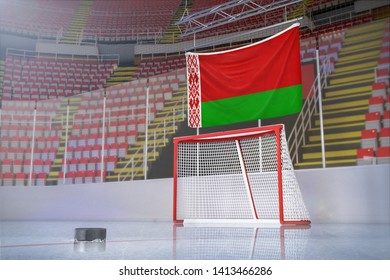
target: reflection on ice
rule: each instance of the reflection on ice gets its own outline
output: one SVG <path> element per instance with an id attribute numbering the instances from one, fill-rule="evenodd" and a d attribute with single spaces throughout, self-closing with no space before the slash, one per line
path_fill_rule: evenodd
<path id="1" fill-rule="evenodd" d="M 74 252 L 79 253 L 89 253 L 104 252 L 106 249 L 106 242 L 104 241 L 100 241 L 96 242 L 92 241 L 82 241 L 76 242 L 75 240 L 74 245 Z"/>
<path id="2" fill-rule="evenodd" d="M 310 225 L 305 226 L 253 227 L 187 227 L 175 226 L 175 239 L 176 259 L 235 259 L 240 260 L 265 259 L 269 260 L 290 259 L 296 260 L 303 259 L 305 255 L 306 246 L 310 235 Z"/>
<path id="3" fill-rule="evenodd" d="M 176 225 L 171 222 L 121 222 L 105 221 L 97 222 L 75 221 L 64 222 L 0 221 L 0 260 L 67 260 L 71 259 L 96 260 L 235 260 L 381 260 L 390 260 L 390 224 L 311 224 L 311 226 L 288 226 L 268 227 L 268 225 L 242 225 L 238 227 L 215 225 L 198 225 L 194 227 Z M 79 227 L 98 228 L 106 228 L 108 233 L 106 242 L 74 242 L 74 229 Z"/>

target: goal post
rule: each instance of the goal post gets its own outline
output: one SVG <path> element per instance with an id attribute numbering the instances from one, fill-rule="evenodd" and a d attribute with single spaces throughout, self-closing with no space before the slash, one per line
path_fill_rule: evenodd
<path id="1" fill-rule="evenodd" d="M 174 193 L 173 218 L 175 222 L 228 223 L 268 223 L 291 224 L 310 224 L 309 214 L 304 203 L 291 161 L 286 140 L 284 126 L 282 124 L 252 128 L 212 133 L 192 136 L 178 137 L 174 139 Z"/>

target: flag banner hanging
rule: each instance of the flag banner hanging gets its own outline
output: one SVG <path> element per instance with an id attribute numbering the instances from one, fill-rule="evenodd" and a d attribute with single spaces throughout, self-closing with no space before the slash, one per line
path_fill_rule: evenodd
<path id="1" fill-rule="evenodd" d="M 215 126 L 239 122 L 277 117 L 297 113 L 302 109 L 302 83 L 300 57 L 299 24 L 294 24 L 285 30 L 266 39 L 256 43 L 242 47 L 225 51 L 209 53 L 186 52 L 188 105 L 188 118 L 189 126 L 194 128 Z"/>

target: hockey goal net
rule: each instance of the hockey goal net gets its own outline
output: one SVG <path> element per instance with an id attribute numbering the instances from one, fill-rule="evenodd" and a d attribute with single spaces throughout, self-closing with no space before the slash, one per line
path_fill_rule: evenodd
<path id="1" fill-rule="evenodd" d="M 175 222 L 199 222 L 203 223 L 218 222 L 226 223 L 242 221 L 246 222 L 292 224 L 310 224 L 309 215 L 304 203 L 291 161 L 288 149 L 283 125 L 273 125 L 248 129 L 213 133 L 194 136 L 179 137 L 174 139 L 174 209 L 173 217 Z"/>

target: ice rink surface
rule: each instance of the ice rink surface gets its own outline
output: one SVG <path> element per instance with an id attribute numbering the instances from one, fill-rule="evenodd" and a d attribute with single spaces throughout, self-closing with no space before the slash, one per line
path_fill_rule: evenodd
<path id="1" fill-rule="evenodd" d="M 210 226 L 185 227 L 181 226 L 176 226 L 171 222 L 95 222 L 76 221 L 62 222 L 50 221 L 46 222 L 38 221 L 0 221 L 0 260 L 7 260 L 258 260 L 390 260 L 390 224 L 313 224 L 308 227 L 264 227 L 242 226 L 238 227 Z M 106 242 L 74 242 L 74 232 L 77 227 L 102 227 L 107 229 L 107 237 Z"/>

